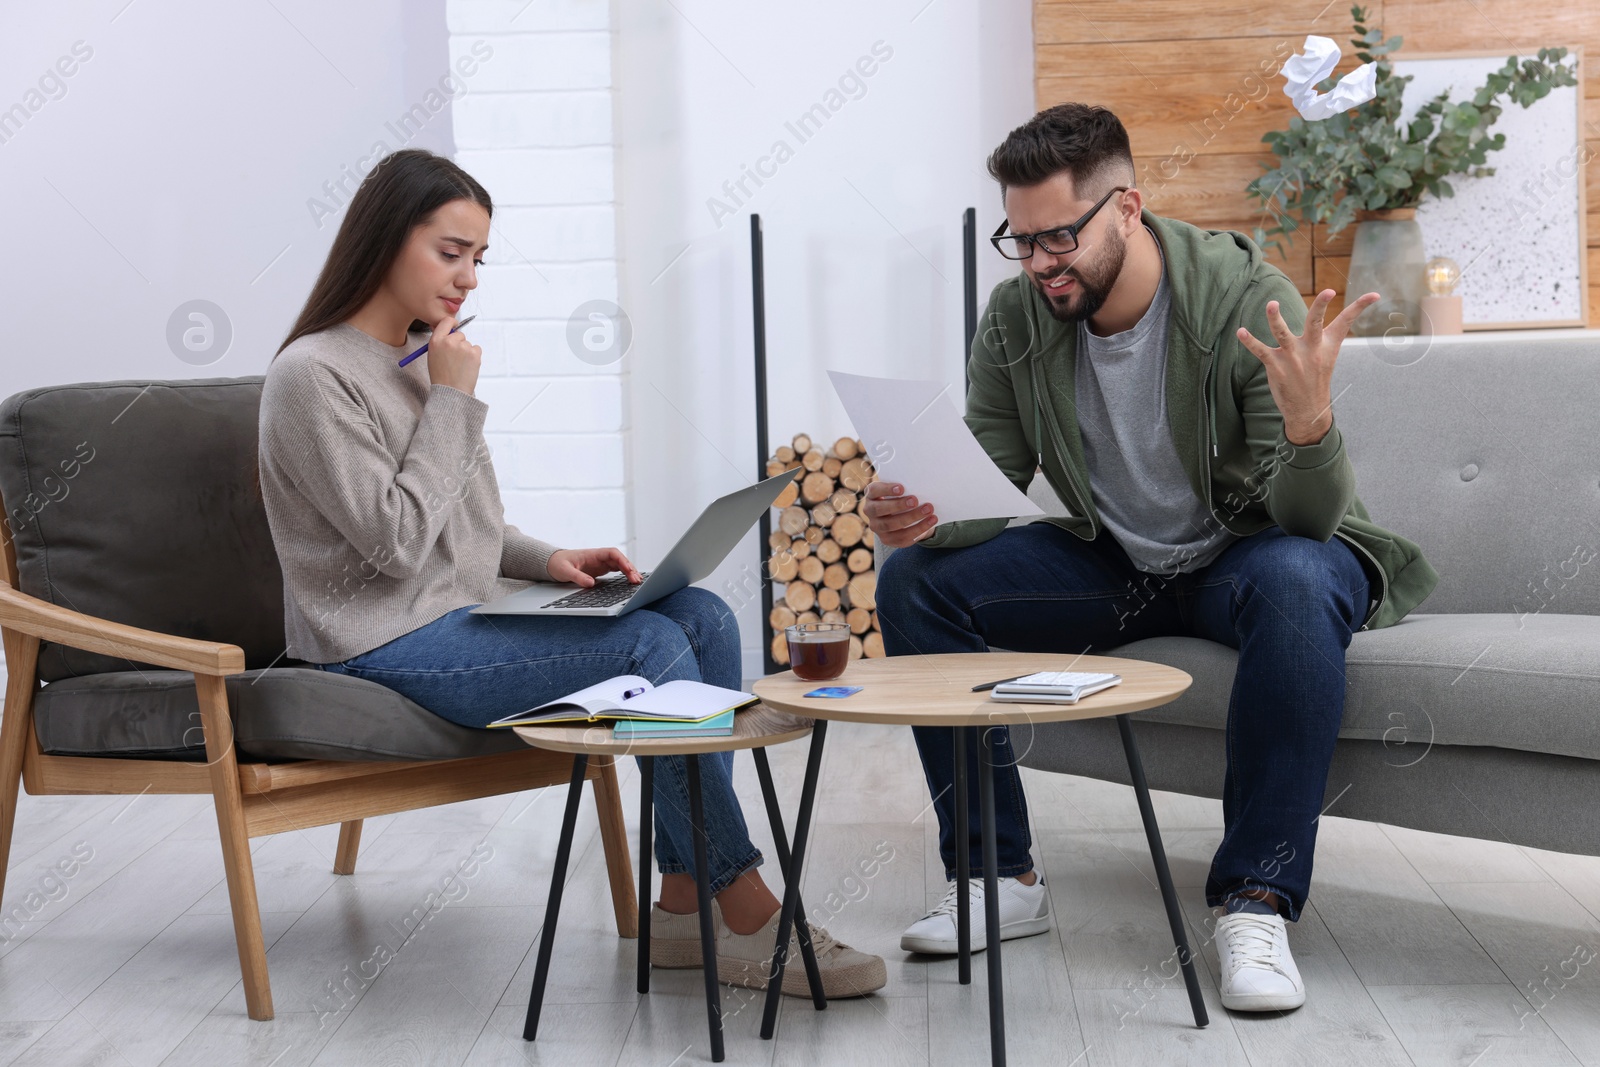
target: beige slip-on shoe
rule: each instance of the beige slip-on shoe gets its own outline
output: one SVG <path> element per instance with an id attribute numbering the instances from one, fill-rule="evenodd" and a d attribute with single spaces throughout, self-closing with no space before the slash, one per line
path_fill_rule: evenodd
<path id="1" fill-rule="evenodd" d="M 684 914 L 668 913 L 657 903 L 653 903 L 650 917 L 651 931 L 649 954 L 651 964 L 656 967 L 676 969 L 703 967 L 703 960 L 698 912 Z M 720 925 L 720 913 L 713 899 L 714 930 Z"/>
<path id="2" fill-rule="evenodd" d="M 829 999 L 863 996 L 882 988 L 888 981 L 883 958 L 862 952 L 834 939 L 826 930 L 812 925 L 810 931 L 825 995 Z M 777 913 L 759 932 L 743 935 L 734 932 L 724 923 L 718 903 L 713 899 L 712 910 L 715 925 L 719 980 L 727 984 L 762 990 L 767 987 L 778 924 Z M 684 915 L 664 912 L 657 903 L 652 908 L 650 958 L 653 965 L 665 968 L 699 968 L 702 964 L 698 912 Z M 796 932 L 791 931 L 782 992 L 795 997 L 810 997 L 810 990 Z"/>

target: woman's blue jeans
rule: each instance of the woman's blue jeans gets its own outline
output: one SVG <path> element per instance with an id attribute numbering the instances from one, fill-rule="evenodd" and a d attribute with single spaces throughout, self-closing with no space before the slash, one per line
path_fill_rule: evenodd
<path id="1" fill-rule="evenodd" d="M 468 605 L 370 651 L 320 668 L 377 682 L 450 721 L 474 728 L 622 674 L 638 674 L 656 685 L 682 677 L 737 690 L 743 688 L 739 630 L 734 614 L 715 592 L 689 586 L 647 606 L 618 617 L 549 616 L 472 614 Z M 718 894 L 746 870 L 762 863 L 761 853 L 751 841 L 732 782 L 733 752 L 699 756 L 712 892 Z M 693 846 L 684 757 L 654 757 L 655 854 L 660 872 L 692 874 Z"/>
<path id="2" fill-rule="evenodd" d="M 881 568 L 876 595 L 887 655 L 986 651 L 991 646 L 1017 652 L 1100 653 L 1143 638 L 1172 635 L 1201 637 L 1239 650 L 1226 727 L 1227 764 L 1222 794 L 1224 833 L 1207 878 L 1207 902 L 1215 908 L 1243 889 L 1268 889 L 1283 899 L 1289 920 L 1297 920 L 1308 895 L 1317 827 L 1345 698 L 1345 649 L 1369 608 L 1369 579 L 1354 552 L 1336 537 L 1326 542 L 1287 534 L 1275 526 L 1235 541 L 1209 567 L 1168 576 L 1138 571 L 1109 533 L 1089 542 L 1048 522 L 1011 527 L 982 544 L 957 549 L 901 548 Z M 994 777 L 999 873 L 1015 876 L 1032 869 L 1027 809 L 1008 730 Z M 913 728 L 940 824 L 940 848 L 949 878 L 954 870 L 953 737 L 949 728 Z M 982 870 L 977 790 L 969 790 L 972 870 Z M 968 752 L 969 768 L 979 759 L 975 742 Z"/>

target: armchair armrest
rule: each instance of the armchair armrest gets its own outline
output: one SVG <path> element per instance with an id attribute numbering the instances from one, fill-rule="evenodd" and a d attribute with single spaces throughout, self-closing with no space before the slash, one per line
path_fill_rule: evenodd
<path id="1" fill-rule="evenodd" d="M 0 582 L 0 625 L 40 638 L 88 651 L 126 658 L 204 675 L 225 676 L 244 672 L 244 651 L 236 645 L 179 637 L 110 621 L 54 605 Z"/>

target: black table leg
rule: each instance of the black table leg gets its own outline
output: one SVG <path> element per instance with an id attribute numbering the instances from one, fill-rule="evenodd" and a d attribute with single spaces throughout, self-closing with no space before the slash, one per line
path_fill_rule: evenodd
<path id="1" fill-rule="evenodd" d="M 708 1018 L 713 1062 L 723 1062 L 724 1051 L 719 984 L 709 876 L 708 842 L 705 828 L 699 757 L 693 753 L 685 756 L 691 820 L 694 839 L 694 858 Z"/>
<path id="2" fill-rule="evenodd" d="M 997 852 L 993 771 L 1000 749 L 1000 727 L 990 726 L 981 729 L 982 744 L 979 756 L 980 815 L 982 838 L 987 967 L 991 1048 L 991 1063 L 997 1067 L 1003 1067 L 1006 1061 L 1001 946 L 998 893 Z"/>
<path id="3" fill-rule="evenodd" d="M 1117 722 L 1157 876 L 1197 1027 L 1206 1027 L 1208 1019 L 1170 873 L 1137 747 L 1127 714 L 1115 716 Z"/>
<path id="4" fill-rule="evenodd" d="M 653 783 L 654 757 L 642 755 L 639 759 L 641 776 L 640 840 L 639 862 L 637 991 L 642 994 L 648 993 L 650 985 L 650 951 L 652 900 Z"/>
<path id="5" fill-rule="evenodd" d="M 524 1028 L 524 1040 L 532 1042 L 536 1038 L 548 974 L 552 948 L 570 853 L 578 807 L 581 800 L 588 755 L 580 753 L 574 756 L 572 773 L 555 863 L 552 872 L 552 880 L 538 953 L 534 980 Z"/>
<path id="6" fill-rule="evenodd" d="M 774 840 L 778 860 L 786 885 L 793 879 L 799 879 L 800 871 L 791 870 L 787 839 L 765 748 L 759 747 L 752 750 Z M 814 1004 L 815 1010 L 825 1010 L 827 1003 L 814 947 L 811 941 L 802 898 L 797 898 L 797 908 L 794 920 L 796 933 Z"/>
<path id="7" fill-rule="evenodd" d="M 827 730 L 827 721 L 818 719 L 814 725 L 797 817 L 791 862 L 793 877 L 786 877 L 772 970 L 769 980 L 761 1030 L 762 1039 L 771 1039 L 774 1033 L 791 929 L 799 902 L 799 885 L 804 867 L 804 857 L 809 831 L 821 758 Z"/>
<path id="8" fill-rule="evenodd" d="M 967 746 L 972 736 L 970 727 L 953 727 L 954 757 L 954 794 L 955 811 L 954 834 L 957 855 L 956 884 L 958 890 L 957 907 L 958 949 L 958 980 L 960 984 L 971 984 L 970 848 L 969 804 Z"/>

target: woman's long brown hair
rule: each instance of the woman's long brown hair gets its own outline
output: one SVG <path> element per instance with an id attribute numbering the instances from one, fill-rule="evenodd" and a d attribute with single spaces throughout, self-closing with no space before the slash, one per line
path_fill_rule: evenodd
<path id="1" fill-rule="evenodd" d="M 492 218 L 493 206 L 486 189 L 452 161 L 424 149 L 404 149 L 384 157 L 361 183 L 346 211 L 323 268 L 295 324 L 273 358 L 299 337 L 326 329 L 348 319 L 376 294 L 414 228 L 426 222 L 442 205 L 460 198 L 479 204 Z M 431 324 L 413 320 L 408 330 L 429 329 Z"/>
<path id="2" fill-rule="evenodd" d="M 404 149 L 385 156 L 361 182 L 345 213 L 323 267 L 293 328 L 275 353 L 273 359 L 298 338 L 330 328 L 348 319 L 376 294 L 415 227 L 427 222 L 440 207 L 456 199 L 467 199 L 481 206 L 492 218 L 493 204 L 485 188 L 452 161 L 424 149 Z M 429 323 L 413 320 L 407 331 L 431 329 Z M 260 500 L 259 468 L 255 473 L 255 493 Z"/>

